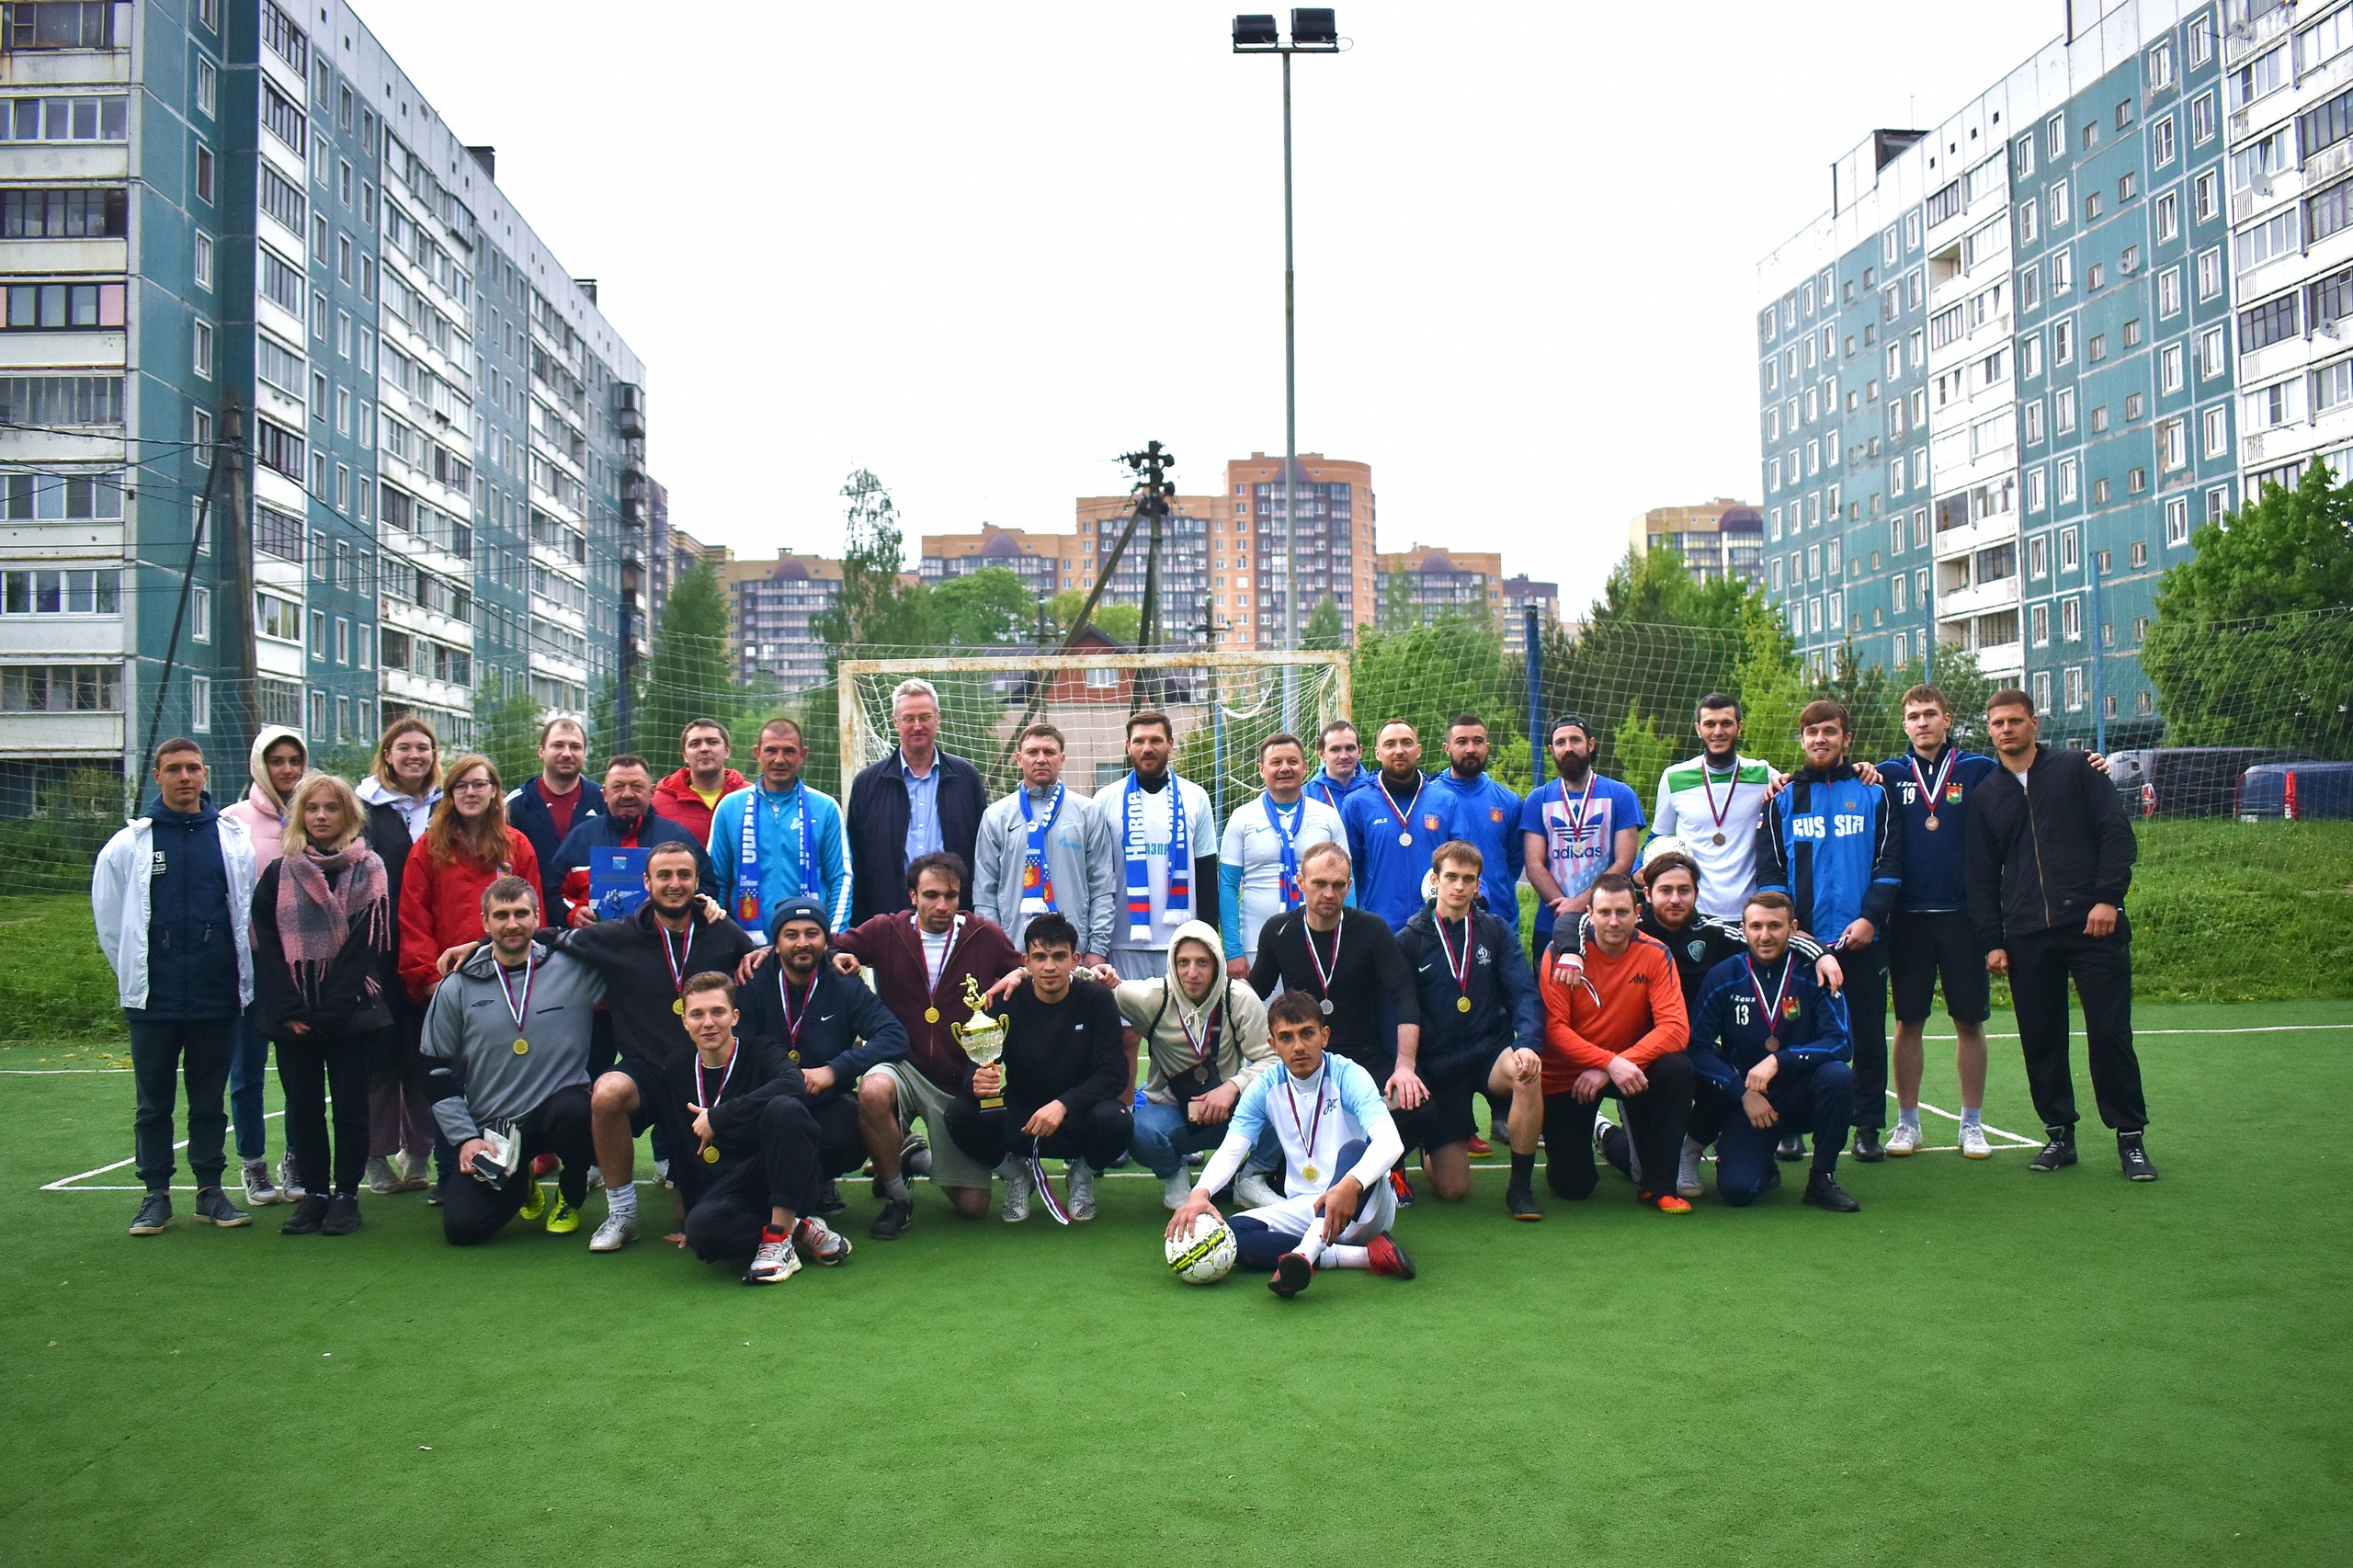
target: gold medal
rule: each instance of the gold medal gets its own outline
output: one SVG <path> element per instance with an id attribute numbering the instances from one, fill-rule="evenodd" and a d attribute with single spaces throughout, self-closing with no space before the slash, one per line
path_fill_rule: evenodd
<path id="1" fill-rule="evenodd" d="M 706 1146 L 701 1153 L 701 1159 L 707 1164 L 717 1164 L 721 1157 L 721 1152 L 714 1146 Z"/>
<path id="2" fill-rule="evenodd" d="M 940 1019 L 941 1015 L 937 1006 L 927 1006 L 924 1015 L 926 1023 L 937 1024 Z"/>
<path id="3" fill-rule="evenodd" d="M 529 1043 L 526 1039 L 518 1038 L 513 1042 L 512 1049 L 515 1055 L 521 1056 L 527 1054 L 529 1050 Z"/>
<path id="4" fill-rule="evenodd" d="M 1319 1174 L 1316 1166 L 1311 1163 L 1302 1166 L 1302 1174 L 1305 1179 L 1312 1182 L 1318 1179 Z"/>
<path id="5" fill-rule="evenodd" d="M 682 1016 L 684 1011 L 683 996 L 673 1001 L 673 1014 Z"/>
<path id="6" fill-rule="evenodd" d="M 1458 1012 L 1467 1014 L 1472 1010 L 1472 1001 L 1466 994 L 1459 997 L 1456 1006 Z"/>
<path id="7" fill-rule="evenodd" d="M 1927 830 L 1933 832 L 1939 829 L 1939 819 L 1936 813 L 1930 812 L 1925 817 L 1925 825 Z"/>

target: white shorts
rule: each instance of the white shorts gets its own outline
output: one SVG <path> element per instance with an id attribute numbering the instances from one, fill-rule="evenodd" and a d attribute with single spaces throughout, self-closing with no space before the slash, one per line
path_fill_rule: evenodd
<path id="1" fill-rule="evenodd" d="M 1319 1221 L 1315 1206 L 1324 1194 L 1317 1190 L 1289 1197 L 1276 1204 L 1247 1210 L 1228 1219 L 1250 1218 L 1264 1225 L 1270 1233 L 1288 1239 L 1302 1237 Z M 1392 1227 L 1397 1207 L 1393 1188 L 1384 1176 L 1362 1197 L 1357 1217 L 1342 1231 L 1339 1240 L 1342 1244 L 1361 1244 Z"/>

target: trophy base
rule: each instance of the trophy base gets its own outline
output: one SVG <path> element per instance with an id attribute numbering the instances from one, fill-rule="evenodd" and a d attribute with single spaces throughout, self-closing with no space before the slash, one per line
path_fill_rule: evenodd
<path id="1" fill-rule="evenodd" d="M 979 1108 L 983 1110 L 1001 1110 L 1006 1104 L 1002 1095 L 980 1097 L 978 1101 Z"/>

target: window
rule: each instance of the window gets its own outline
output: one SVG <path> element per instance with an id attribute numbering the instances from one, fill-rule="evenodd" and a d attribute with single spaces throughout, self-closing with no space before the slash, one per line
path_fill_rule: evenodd
<path id="1" fill-rule="evenodd" d="M 2146 468 L 2135 466 L 2128 472 L 2128 490 L 2130 494 L 2137 494 L 2144 493 L 2147 487 Z"/>
<path id="2" fill-rule="evenodd" d="M 2029 575 L 2030 579 L 2040 580 L 2049 576 L 2049 535 L 2040 533 L 2029 541 Z"/>
<path id="3" fill-rule="evenodd" d="M 2052 253 L 2050 258 L 2050 274 L 2052 295 L 2065 295 L 2072 289 L 2072 252 L 2063 249 Z"/>
<path id="4" fill-rule="evenodd" d="M 2027 490 L 2028 510 L 2032 513 L 2040 513 L 2045 509 L 2047 503 L 2047 472 L 2040 465 L 2027 472 Z"/>
<path id="5" fill-rule="evenodd" d="M 2035 166 L 2035 150 L 2033 138 L 2030 134 L 2018 140 L 2013 148 L 2013 167 L 2016 178 L 2022 180 L 2032 176 Z"/>
<path id="6" fill-rule="evenodd" d="M 306 153 L 305 121 L 301 110 L 265 77 L 263 84 L 264 97 L 262 118 L 263 126 L 297 154 Z"/>
<path id="7" fill-rule="evenodd" d="M 2048 670 L 2040 670 L 2033 673 L 2032 678 L 2033 697 L 2038 712 L 2046 713 L 2051 711 L 2052 676 Z"/>
<path id="8" fill-rule="evenodd" d="M 45 426 L 119 426 L 123 421 L 123 379 L 118 375 L 0 377 L 0 424 Z"/>
<path id="9" fill-rule="evenodd" d="M 2137 174 L 2129 170 L 2120 178 L 2118 199 L 2120 204 L 2132 200 L 2137 194 Z"/>
<path id="10" fill-rule="evenodd" d="M 2226 367 L 2225 353 L 2225 330 L 2218 325 L 2202 332 L 2200 341 L 2200 379 L 2213 379 L 2222 375 Z"/>
<path id="11" fill-rule="evenodd" d="M 2187 542 L 2189 531 L 2188 514 L 2188 501 L 2185 495 L 2167 499 L 2165 506 L 2165 542 L 2167 547 L 2176 547 Z"/>
<path id="12" fill-rule="evenodd" d="M 2030 244 L 2038 239 L 2040 210 L 2039 205 L 2031 200 L 2018 205 L 2016 210 L 2016 220 L 2018 242 L 2022 244 Z"/>
<path id="13" fill-rule="evenodd" d="M 2301 158 L 2307 162 L 2324 150 L 2353 136 L 2353 89 L 2339 94 L 2299 116 L 2298 122 Z"/>
<path id="14" fill-rule="evenodd" d="M 2169 318 L 2178 314 L 2182 308 L 2182 268 L 2177 266 L 2167 269 L 2158 276 L 2156 290 L 2158 312 L 2161 318 Z"/>
<path id="15" fill-rule="evenodd" d="M 2038 308 L 2040 302 L 2040 281 L 2039 269 L 2031 266 L 2019 273 L 2018 279 L 2018 294 L 2019 306 L 2022 311 L 2031 311 Z"/>
<path id="16" fill-rule="evenodd" d="M 304 231 L 308 201 L 300 187 L 282 177 L 266 159 L 259 163 L 258 201 L 262 210 L 293 235 L 301 235 Z"/>
<path id="17" fill-rule="evenodd" d="M 2289 56 L 2289 49 L 2283 43 L 2273 48 L 2231 74 L 2228 80 L 2231 108 L 2237 109 L 2279 87 L 2286 79 Z"/>
<path id="18" fill-rule="evenodd" d="M 2324 368 L 2313 374 L 2311 397 L 2314 415 L 2353 402 L 2353 360 L 2341 360 Z"/>
<path id="19" fill-rule="evenodd" d="M 2059 565 L 2063 572 L 2077 570 L 2080 565 L 2077 530 L 2072 527 L 2059 530 Z"/>
<path id="20" fill-rule="evenodd" d="M 2105 505 L 2109 499 L 2110 481 L 2105 476 L 2095 479 L 2093 485 L 2092 499 L 2095 506 Z"/>
<path id="21" fill-rule="evenodd" d="M 2076 388 L 2065 387 L 2055 390 L 2053 396 L 2054 426 L 2062 435 L 2073 432 L 2077 426 Z"/>
<path id="22" fill-rule="evenodd" d="M 2022 410 L 2025 439 L 2029 445 L 2039 444 L 2045 439 L 2045 407 L 2040 399 L 2024 403 Z"/>
<path id="23" fill-rule="evenodd" d="M 2054 160 L 2063 155 L 2066 150 L 2066 133 L 2063 115 L 2053 115 L 2045 125 L 2045 138 L 2047 156 Z"/>
<path id="24" fill-rule="evenodd" d="M 210 148 L 199 143 L 196 149 L 195 190 L 199 199 L 209 202 L 214 199 L 215 172 L 214 157 Z"/>
<path id="25" fill-rule="evenodd" d="M 2057 500 L 2060 505 L 2073 504 L 2078 497 L 2078 466 L 2076 458 L 2070 456 L 2061 458 L 2056 466 Z"/>
<path id="26" fill-rule="evenodd" d="M 347 465 L 337 463 L 335 469 L 334 506 L 340 511 L 348 511 L 350 501 L 351 470 Z"/>
<path id="27" fill-rule="evenodd" d="M 2075 323 L 2071 318 L 2053 322 L 2051 330 L 2052 361 L 2054 365 L 2063 366 L 2073 363 L 2075 356 Z"/>
<path id="28" fill-rule="evenodd" d="M 2188 444 L 2186 422 L 2178 417 L 2159 423 L 2157 429 L 2157 439 L 2160 469 L 2168 471 L 2184 466 L 2188 460 Z"/>
<path id="29" fill-rule="evenodd" d="M 2242 415 L 2245 428 L 2262 430 L 2299 421 L 2303 417 L 2302 381 L 2299 379 L 2276 383 L 2246 392 L 2242 398 Z"/>
<path id="30" fill-rule="evenodd" d="M 277 641 L 298 644 L 301 642 L 301 614 L 300 607 L 294 602 L 266 592 L 256 592 L 256 629 L 258 635 Z"/>
<path id="31" fill-rule="evenodd" d="M 112 49 L 118 46 L 114 23 L 116 7 L 100 0 L 36 0 L 0 6 L 0 46 L 10 51 L 71 49 Z"/>
<path id="32" fill-rule="evenodd" d="M 0 616 L 116 615 L 120 613 L 119 574 L 117 570 L 67 569 L 63 570 L 12 570 L 0 574 Z"/>
<path id="33" fill-rule="evenodd" d="M 301 519 L 265 504 L 256 504 L 253 527 L 255 549 L 276 558 L 300 565 L 306 556 Z"/>
<path id="34" fill-rule="evenodd" d="M 2312 197 L 2305 204 L 2305 220 L 2308 243 L 2314 244 L 2345 229 L 2353 221 L 2353 181 L 2341 181 Z"/>
<path id="35" fill-rule="evenodd" d="M 1933 228 L 1961 212 L 1962 204 L 1962 192 L 1960 181 L 1956 180 L 1944 186 L 1930 196 L 1925 205 L 1927 224 Z"/>
<path id="36" fill-rule="evenodd" d="M 2049 188 L 2048 200 L 2052 226 L 2055 229 L 2065 225 L 2073 210 L 2068 182 L 2063 179 L 2052 182 Z"/>
<path id="37" fill-rule="evenodd" d="M 198 377 L 209 380 L 212 378 L 213 343 L 213 329 L 210 324 L 199 321 L 194 323 L 191 368 Z"/>
<path id="38" fill-rule="evenodd" d="M 198 287 L 208 290 L 212 287 L 212 264 L 213 245 L 210 236 L 199 233 L 195 236 L 194 248 L 194 281 Z"/>
<path id="39" fill-rule="evenodd" d="M 82 187 L 57 189 L 9 189 L 0 196 L 0 238 L 16 239 L 121 237 L 127 233 L 127 192 L 121 189 Z"/>
<path id="40" fill-rule="evenodd" d="M 6 329 L 10 331 L 118 328 L 124 324 L 125 285 L 119 282 L 107 283 L 40 282 L 6 284 Z"/>
<path id="41" fill-rule="evenodd" d="M 2095 435 L 2105 433 L 2109 427 L 2108 407 L 2105 403 L 2094 407 L 2091 411 L 2089 425 L 2090 432 Z"/>
<path id="42" fill-rule="evenodd" d="M 2252 270 L 2271 260 L 2295 253 L 2298 247 L 2299 209 L 2291 206 L 2263 222 L 2234 234 L 2234 253 L 2238 271 L 2242 273 Z"/>
<path id="43" fill-rule="evenodd" d="M 2071 596 L 2060 599 L 2061 635 L 2064 642 L 2080 642 L 2082 637 L 2082 602 L 2080 597 Z"/>
<path id="44" fill-rule="evenodd" d="M 2179 203 L 2177 191 L 2167 191 L 2159 197 L 2154 204 L 2156 236 L 2159 243 L 2170 242 L 2179 236 Z"/>
<path id="45" fill-rule="evenodd" d="M 2037 604 L 2030 608 L 2029 618 L 2029 638 L 2034 646 L 2047 646 L 2050 640 L 2050 627 L 2049 608 L 2047 604 Z"/>
<path id="46" fill-rule="evenodd" d="M 2144 567 L 2148 562 L 2148 548 L 2145 540 L 2135 540 L 2131 546 L 2131 563 L 2134 568 Z M 2135 642 L 2141 640 L 2136 622 Z"/>
<path id="47" fill-rule="evenodd" d="M 2150 141 L 2153 165 L 2161 168 L 2170 165 L 2176 154 L 2175 125 L 2172 119 L 2168 117 L 2154 122 L 2150 130 Z"/>
<path id="48" fill-rule="evenodd" d="M 2082 214 L 2085 222 L 2089 223 L 2097 221 L 2102 210 L 2100 194 L 2097 191 L 2088 193 L 2084 199 Z M 2092 287 L 2098 287 L 2096 281 Z"/>
<path id="49" fill-rule="evenodd" d="M 257 419 L 256 426 L 256 453 L 259 461 L 301 483 L 304 479 L 305 443 L 302 437 L 265 417 Z"/>
<path id="50" fill-rule="evenodd" d="M 119 665 L 35 665 L 10 666 L 0 670 L 0 712 L 118 712 L 121 710 L 120 673 Z"/>
<path id="51" fill-rule="evenodd" d="M 191 640 L 199 643 L 210 643 L 211 640 L 211 590 L 208 587 L 198 585 L 191 587 L 189 611 L 189 629 Z"/>
<path id="52" fill-rule="evenodd" d="M 2142 341 L 2143 334 L 2141 321 L 2138 317 L 2129 319 L 2124 323 L 2122 330 L 2123 347 L 2128 349 L 2137 347 Z"/>
<path id="53" fill-rule="evenodd" d="M 2020 375 L 2027 380 L 2040 376 L 2042 370 L 2043 339 L 2040 332 L 2027 335 L 2020 340 Z"/>
<path id="54" fill-rule="evenodd" d="M 300 271 L 266 245 L 258 246 L 259 256 L 260 291 L 263 298 L 299 320 L 303 314 L 303 288 Z"/>
<path id="55" fill-rule="evenodd" d="M 21 142 L 82 141 L 119 142 L 127 140 L 128 97 L 122 96 L 0 98 L 0 140 Z"/>
<path id="56" fill-rule="evenodd" d="M 2203 415 L 2203 454 L 2210 458 L 2220 458 L 2228 455 L 2227 409 L 2221 405 L 2206 410 Z"/>
<path id="57" fill-rule="evenodd" d="M 327 617 L 323 610 L 312 610 L 310 618 L 311 630 L 310 653 L 313 657 L 324 661 L 327 654 Z"/>

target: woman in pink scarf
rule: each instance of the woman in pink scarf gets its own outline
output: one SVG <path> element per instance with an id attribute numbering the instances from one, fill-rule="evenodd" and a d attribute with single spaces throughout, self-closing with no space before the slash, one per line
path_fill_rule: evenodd
<path id="1" fill-rule="evenodd" d="M 283 1233 L 347 1235 L 361 1223 L 357 1197 L 369 1148 L 368 1061 L 392 1019 L 379 975 L 392 943 L 393 918 L 384 865 L 362 835 L 367 818 L 351 787 L 340 778 L 313 773 L 297 784 L 287 808 L 282 856 L 261 872 L 253 899 L 252 938 L 256 952 L 254 1023 L 277 1047 L 290 1145 L 310 1186 Z M 333 1153 L 330 1161 L 327 1108 L 331 1090 L 334 1113 Z"/>

